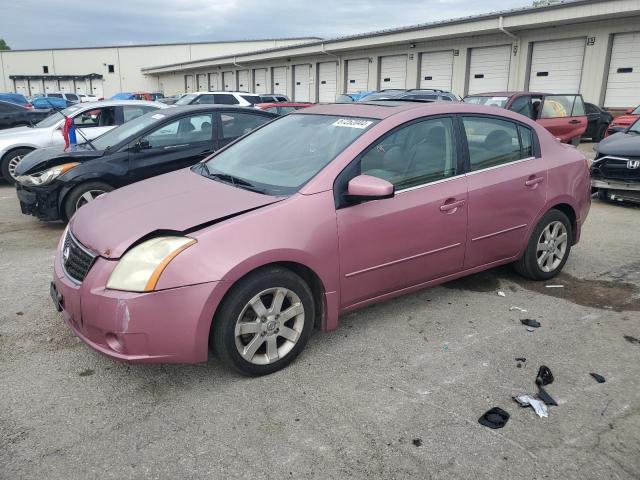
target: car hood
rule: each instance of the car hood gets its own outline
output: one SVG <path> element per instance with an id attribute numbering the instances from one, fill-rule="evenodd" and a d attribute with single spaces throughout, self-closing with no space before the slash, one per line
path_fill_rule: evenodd
<path id="1" fill-rule="evenodd" d="M 61 164 L 73 162 L 84 162 L 104 155 L 104 151 L 87 149 L 80 147 L 76 150 L 64 151 L 64 147 L 50 147 L 37 149 L 25 155 L 16 168 L 16 172 L 17 176 L 35 173 Z"/>
<path id="2" fill-rule="evenodd" d="M 638 115 L 622 115 L 617 117 L 612 121 L 611 126 L 618 125 L 623 125 L 627 126 L 630 125 L 637 120 L 640 116 Z"/>
<path id="3" fill-rule="evenodd" d="M 30 127 L 23 126 L 0 130 L 0 145 L 8 142 L 13 144 L 18 142 L 22 139 L 32 137 L 34 134 L 37 135 L 43 131 L 42 129 L 38 129 Z"/>
<path id="4" fill-rule="evenodd" d="M 640 156 L 640 134 L 618 132 L 602 140 L 596 147 L 598 152 L 603 155 L 626 156 Z"/>
<path id="5" fill-rule="evenodd" d="M 168 232 L 188 233 L 241 214 L 282 200 L 282 198 L 256 193 L 206 178 L 188 168 L 149 179 L 114 191 L 100 197 L 79 209 L 70 221 L 71 232 L 83 245 L 105 258 L 117 259 L 134 243 L 142 238 Z"/>

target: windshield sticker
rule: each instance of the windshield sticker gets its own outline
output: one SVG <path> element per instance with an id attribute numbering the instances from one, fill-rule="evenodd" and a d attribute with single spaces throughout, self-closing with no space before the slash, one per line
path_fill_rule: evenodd
<path id="1" fill-rule="evenodd" d="M 157 119 L 161 119 L 165 118 L 165 115 L 161 114 L 155 114 L 151 116 L 152 118 Z"/>
<path id="2" fill-rule="evenodd" d="M 340 127 L 353 128 L 360 129 L 364 129 L 373 123 L 372 121 L 356 119 L 343 118 L 336 121 L 331 126 Z"/>

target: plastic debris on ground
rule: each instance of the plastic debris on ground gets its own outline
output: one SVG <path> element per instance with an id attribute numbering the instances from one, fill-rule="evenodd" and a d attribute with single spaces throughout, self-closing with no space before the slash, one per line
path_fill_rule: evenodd
<path id="1" fill-rule="evenodd" d="M 527 310 L 523 308 L 516 306 L 511 306 L 509 309 L 509 311 L 518 311 L 523 313 L 527 313 Z"/>
<path id="2" fill-rule="evenodd" d="M 540 386 L 544 386 L 553 383 L 554 377 L 549 367 L 542 365 L 539 369 L 535 381 L 536 385 Z"/>
<path id="3" fill-rule="evenodd" d="M 539 386 L 538 396 L 540 400 L 542 400 L 546 405 L 553 406 L 558 406 L 557 402 L 550 396 L 542 386 Z"/>
<path id="4" fill-rule="evenodd" d="M 527 327 L 527 330 L 531 332 L 540 327 L 541 325 L 538 321 L 531 319 L 521 319 L 520 322 Z"/>
<path id="5" fill-rule="evenodd" d="M 506 294 L 502 291 L 497 291 L 497 295 L 501 297 L 506 297 Z"/>
<path id="6" fill-rule="evenodd" d="M 596 373 L 590 373 L 591 376 L 599 383 L 605 383 L 606 380 L 605 379 L 603 376 Z"/>
<path id="7" fill-rule="evenodd" d="M 498 407 L 494 407 L 482 415 L 478 420 L 479 423 L 492 429 L 497 429 L 501 428 L 505 426 L 510 417 L 509 413 Z"/>
<path id="8" fill-rule="evenodd" d="M 548 409 L 545 403 L 541 400 L 540 400 L 529 394 L 524 394 L 522 395 L 512 397 L 521 407 L 531 406 L 540 418 L 548 418 Z"/>
<path id="9" fill-rule="evenodd" d="M 546 288 L 564 288 L 564 285 L 546 285 Z"/>

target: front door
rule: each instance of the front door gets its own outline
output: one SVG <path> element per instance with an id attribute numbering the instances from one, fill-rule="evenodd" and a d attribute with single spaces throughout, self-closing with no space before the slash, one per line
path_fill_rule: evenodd
<path id="1" fill-rule="evenodd" d="M 341 284 L 341 306 L 344 308 L 387 293 L 393 292 L 457 272 L 462 269 L 465 249 L 467 217 L 467 189 L 465 175 L 459 175 L 460 165 L 453 119 L 449 116 L 419 120 L 398 128 L 383 138 L 379 139 L 344 172 L 335 187 L 344 190 L 350 177 L 360 174 L 372 175 L 392 182 L 397 190 L 393 198 L 356 204 L 339 204 L 337 214 Z"/>
<path id="2" fill-rule="evenodd" d="M 493 117 L 475 115 L 462 117 L 469 152 L 468 195 L 468 230 L 465 269 L 486 265 L 513 257 L 519 253 L 527 242 L 527 233 L 546 202 L 547 183 L 547 172 L 545 164 L 536 151 L 535 132 L 522 124 Z"/>
<path id="3" fill-rule="evenodd" d="M 129 148 L 129 174 L 130 182 L 133 182 L 193 165 L 207 156 L 214 150 L 214 113 L 201 113 L 172 120 L 158 127 L 131 144 Z"/>
<path id="4" fill-rule="evenodd" d="M 583 100 L 581 95 L 546 95 L 543 99 L 538 121 L 543 126 L 553 134 L 557 138 L 566 143 L 579 140 L 584 133 L 587 127 L 587 118 L 585 111 Z"/>

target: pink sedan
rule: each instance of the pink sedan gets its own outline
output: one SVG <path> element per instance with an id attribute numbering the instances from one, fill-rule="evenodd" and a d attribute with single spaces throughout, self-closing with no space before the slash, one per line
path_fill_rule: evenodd
<path id="1" fill-rule="evenodd" d="M 314 327 L 327 331 L 337 328 L 339 315 L 367 305 L 507 263 L 528 278 L 546 281 L 560 272 L 579 236 L 590 206 L 590 179 L 586 159 L 574 148 L 560 144 L 546 129 L 521 115 L 493 107 L 445 103 L 376 102 L 360 104 L 321 105 L 291 113 L 256 130 L 192 168 L 166 174 L 108 193 L 79 210 L 71 221 L 57 249 L 51 295 L 68 325 L 90 347 L 116 360 L 132 362 L 206 362 L 210 345 L 224 363 L 247 375 L 264 375 L 285 367 L 302 351 Z"/>

